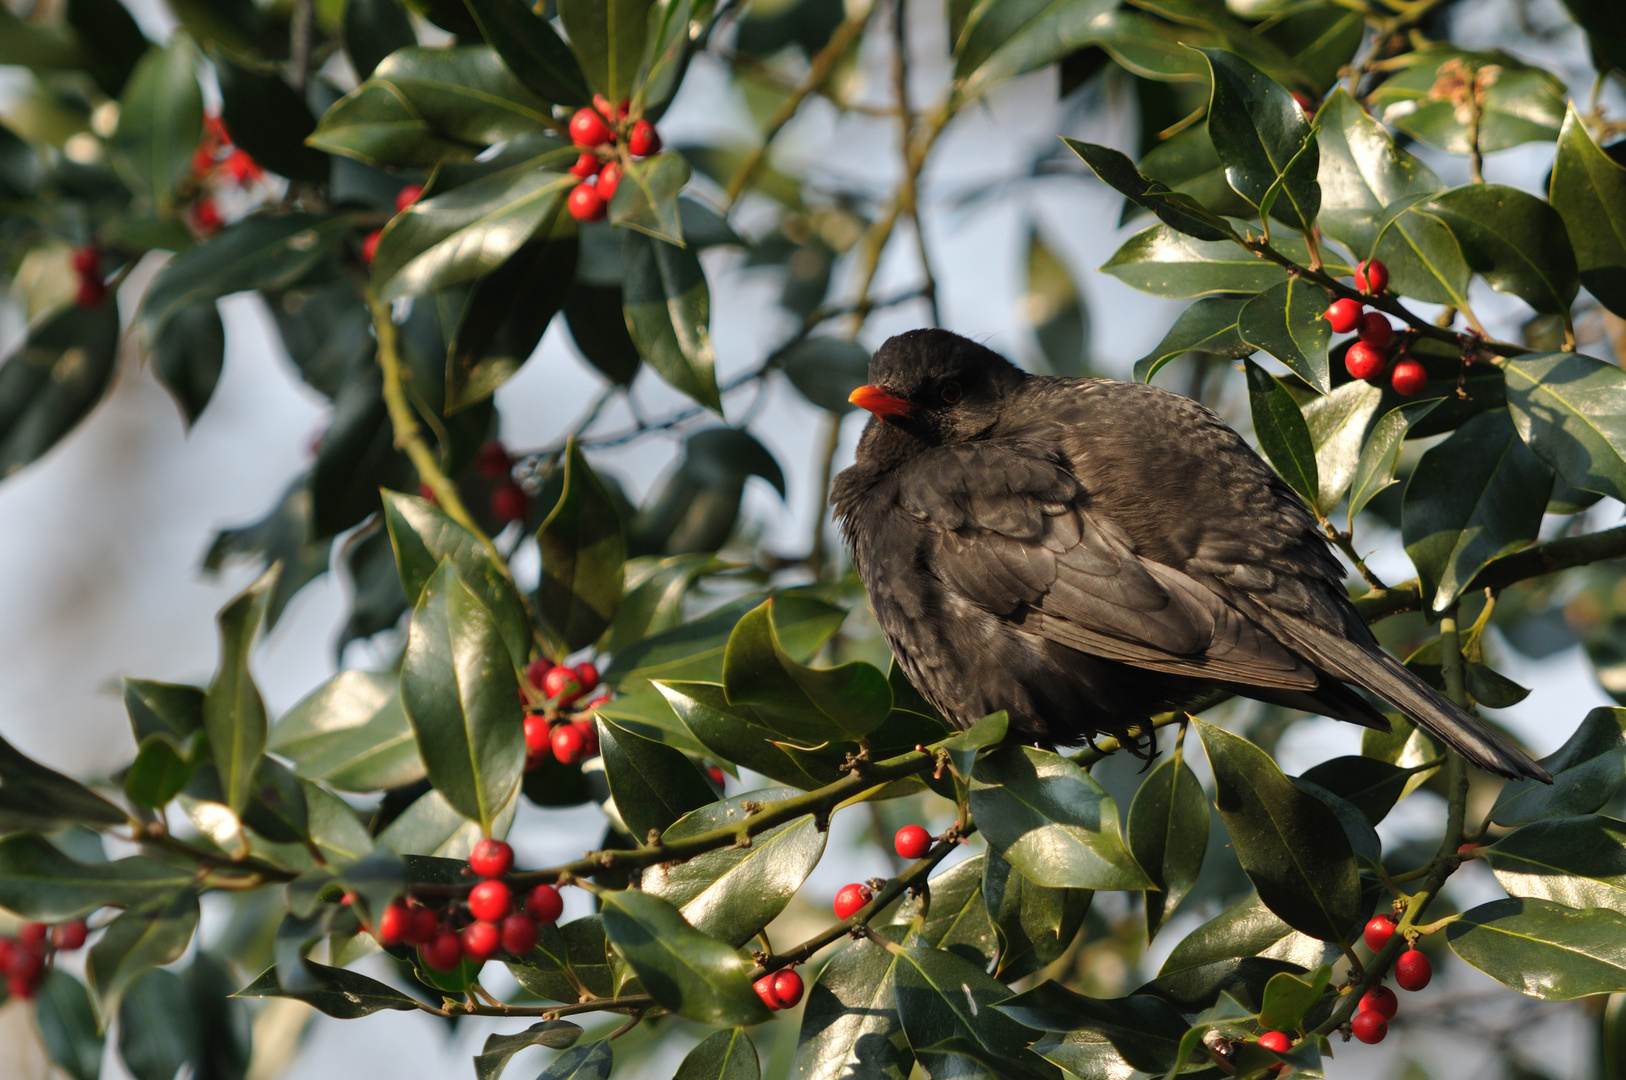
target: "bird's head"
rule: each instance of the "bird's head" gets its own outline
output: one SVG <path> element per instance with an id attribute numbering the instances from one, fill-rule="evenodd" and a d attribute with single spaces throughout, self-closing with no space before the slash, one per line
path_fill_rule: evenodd
<path id="1" fill-rule="evenodd" d="M 869 368 L 870 384 L 853 391 L 849 401 L 868 411 L 883 422 L 929 444 L 964 442 L 984 434 L 999 420 L 1007 393 L 1027 376 L 988 348 L 951 332 L 935 329 L 920 329 L 889 338 L 874 355 Z"/>

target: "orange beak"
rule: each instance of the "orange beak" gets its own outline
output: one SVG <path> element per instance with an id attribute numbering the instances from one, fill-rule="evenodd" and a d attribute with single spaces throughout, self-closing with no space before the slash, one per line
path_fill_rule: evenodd
<path id="1" fill-rule="evenodd" d="M 879 417 L 910 414 L 916 408 L 912 403 L 891 393 L 881 386 L 867 385 L 854 390 L 848 398 L 851 403 Z"/>

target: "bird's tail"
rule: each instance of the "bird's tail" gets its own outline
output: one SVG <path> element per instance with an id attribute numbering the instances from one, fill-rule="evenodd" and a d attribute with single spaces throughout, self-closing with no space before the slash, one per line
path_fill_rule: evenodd
<path id="1" fill-rule="evenodd" d="M 1395 658 L 1377 648 L 1369 650 L 1352 641 L 1329 642 L 1324 639 L 1319 643 L 1328 654 L 1326 667 L 1339 677 L 1358 684 L 1390 703 L 1480 768 L 1514 779 L 1530 778 L 1549 783 L 1553 780 L 1546 770 L 1475 716 L 1443 696 Z"/>

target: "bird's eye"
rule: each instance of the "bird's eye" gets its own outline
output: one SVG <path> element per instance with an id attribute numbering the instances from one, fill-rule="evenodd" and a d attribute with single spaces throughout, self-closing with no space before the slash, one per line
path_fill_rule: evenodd
<path id="1" fill-rule="evenodd" d="M 962 391 L 958 382 L 948 381 L 941 386 L 940 393 L 941 400 L 948 404 L 954 404 L 960 400 Z"/>

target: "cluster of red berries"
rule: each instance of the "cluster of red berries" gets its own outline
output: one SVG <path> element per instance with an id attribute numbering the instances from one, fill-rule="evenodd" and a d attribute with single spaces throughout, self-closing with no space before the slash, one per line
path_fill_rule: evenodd
<path id="1" fill-rule="evenodd" d="M 573 666 L 557 665 L 547 658 L 539 658 L 528 666 L 525 674 L 527 683 L 552 705 L 546 712 L 526 715 L 524 722 L 524 734 L 527 750 L 526 770 L 538 768 L 549 754 L 562 764 L 576 765 L 599 754 L 599 742 L 596 727 L 591 717 L 572 719 L 563 718 L 558 714 L 598 688 L 599 672 L 592 663 L 584 662 Z"/>
<path id="2" fill-rule="evenodd" d="M 195 182 L 201 186 L 214 176 L 224 175 L 240 187 L 248 187 L 264 178 L 266 172 L 246 151 L 234 146 L 219 115 L 206 114 L 204 137 L 194 152 L 191 163 L 191 173 Z M 196 199 L 191 206 L 191 217 L 194 228 L 200 235 L 209 235 L 219 230 L 224 223 L 214 199 L 205 195 Z"/>
<path id="3" fill-rule="evenodd" d="M 24 1000 L 32 999 L 54 953 L 75 951 L 84 945 L 88 934 L 87 924 L 81 919 L 50 926 L 37 922 L 27 923 L 20 927 L 16 937 L 0 937 L 0 975 L 5 977 L 8 996 Z"/>
<path id="4" fill-rule="evenodd" d="M 480 475 L 496 484 L 489 502 L 491 513 L 499 520 L 505 522 L 526 520 L 530 507 L 529 497 L 521 485 L 512 478 L 512 459 L 501 440 L 488 440 L 481 448 L 476 459 L 476 468 Z"/>
<path id="5" fill-rule="evenodd" d="M 72 267 L 78 279 L 76 302 L 80 308 L 93 308 L 102 303 L 108 292 L 103 273 L 101 249 L 92 243 L 76 249 L 72 256 Z"/>
<path id="6" fill-rule="evenodd" d="M 1346 351 L 1345 365 L 1351 377 L 1371 381 L 1380 376 L 1388 366 L 1388 350 L 1395 337 L 1394 328 L 1384 314 L 1375 310 L 1365 311 L 1362 304 L 1350 298 L 1342 298 L 1332 303 L 1324 315 L 1335 333 L 1357 332 L 1358 338 Z M 1413 396 L 1422 391 L 1427 381 L 1427 373 L 1420 363 L 1405 356 L 1404 342 L 1400 358 L 1389 373 L 1390 382 L 1396 392 L 1404 396 Z M 1362 293 L 1374 296 L 1384 293 L 1389 280 L 1389 271 L 1383 262 L 1375 259 L 1361 262 L 1354 273 L 1355 283 Z"/>
<path id="7" fill-rule="evenodd" d="M 1391 990 L 1379 984 L 1363 994 L 1351 1023 L 1351 1033 L 1363 1043 L 1374 1044 L 1383 1040 L 1387 1033 L 1389 1020 L 1393 1019 L 1398 1010 L 1398 998 Z M 1395 982 L 1400 988 L 1409 991 L 1420 991 L 1428 985 L 1432 977 L 1432 965 L 1426 955 L 1411 947 L 1399 956 L 1394 967 Z M 1396 932 L 1396 920 L 1391 914 L 1371 918 L 1363 930 L 1363 939 L 1368 948 L 1375 952 L 1383 948 Z"/>
<path id="8" fill-rule="evenodd" d="M 804 991 L 804 983 L 798 973 L 788 967 L 764 976 L 753 984 L 757 994 L 770 1011 L 779 1011 L 793 1007 L 799 1003 Z"/>
<path id="9" fill-rule="evenodd" d="M 424 190 L 423 184 L 409 184 L 402 187 L 397 193 L 395 200 L 396 214 L 403 212 L 421 198 Z M 372 230 L 362 241 L 361 256 L 364 264 L 370 265 L 374 258 L 383 229 Z"/>
<path id="10" fill-rule="evenodd" d="M 475 846 L 468 860 L 469 871 L 483 879 L 469 891 L 466 901 L 438 911 L 410 897 L 390 903 L 380 918 L 375 937 L 384 946 L 415 945 L 426 967 L 443 972 L 454 970 L 466 959 L 481 965 L 501 951 L 517 956 L 530 952 L 539 940 L 539 927 L 557 922 L 564 904 L 557 888 L 546 883 L 533 887 L 516 911 L 512 890 L 502 878 L 513 868 L 513 851 L 507 843 L 487 838 Z"/>
<path id="11" fill-rule="evenodd" d="M 628 100 L 615 107 L 601 95 L 594 95 L 592 107 L 580 108 L 569 120 L 568 131 L 572 143 L 583 151 L 568 171 L 580 179 L 567 198 L 567 210 L 577 221 L 597 221 L 604 217 L 621 179 L 623 166 L 615 148 L 618 139 L 623 140 L 627 151 L 634 159 L 656 154 L 661 149 L 661 140 L 653 124 L 642 118 L 630 120 Z"/>

